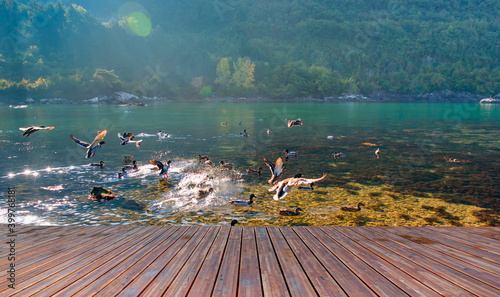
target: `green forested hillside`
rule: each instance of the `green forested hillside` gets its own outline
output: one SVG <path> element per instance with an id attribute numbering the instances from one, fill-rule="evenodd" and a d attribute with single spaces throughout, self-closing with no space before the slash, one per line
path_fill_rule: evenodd
<path id="1" fill-rule="evenodd" d="M 51 97 L 84 98 L 121 90 L 140 95 L 179 98 L 199 98 L 213 94 L 217 96 L 322 97 L 341 94 L 346 92 L 367 94 L 387 92 L 403 94 L 416 94 L 442 90 L 463 91 L 486 95 L 500 93 L 500 2 L 496 0 L 452 1 L 436 0 L 393 0 L 387 1 L 349 0 L 213 0 L 167 1 L 154 0 L 133 2 L 113 1 L 37 2 L 0 0 L 0 97 Z"/>

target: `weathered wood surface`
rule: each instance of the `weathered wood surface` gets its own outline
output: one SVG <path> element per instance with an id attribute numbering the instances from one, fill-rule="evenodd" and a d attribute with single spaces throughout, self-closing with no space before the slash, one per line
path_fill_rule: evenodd
<path id="1" fill-rule="evenodd" d="M 16 245 L 16 276 L 15 289 L 8 288 L 7 269 L 0 271 L 0 296 L 442 296 L 500 296 L 500 228 L 483 227 L 240 227 L 219 226 L 205 227 L 193 226 L 133 227 L 129 226 L 63 227 L 20 226 L 17 230 Z M 0 264 L 6 269 L 12 262 L 8 261 L 8 249 L 1 249 Z M 4 225 L 2 235 L 7 239 L 7 229 Z"/>

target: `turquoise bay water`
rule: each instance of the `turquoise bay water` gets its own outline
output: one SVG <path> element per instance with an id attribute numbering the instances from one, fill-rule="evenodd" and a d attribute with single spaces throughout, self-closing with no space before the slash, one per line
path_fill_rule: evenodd
<path id="1" fill-rule="evenodd" d="M 445 202 L 449 213 L 453 214 L 453 206 L 470 206 L 494 211 L 499 208 L 500 106 L 472 104 L 320 103 L 250 103 L 240 104 L 220 103 L 190 104 L 177 103 L 136 107 L 97 105 L 35 105 L 24 108 L 0 107 L 0 144 L 3 162 L 0 172 L 0 184 L 4 198 L 8 187 L 16 187 L 18 223 L 66 225 L 71 224 L 218 224 L 237 218 L 241 223 L 286 225 L 297 224 L 386 224 L 396 204 L 411 203 L 406 208 L 432 201 Z M 298 157 L 285 160 L 286 178 L 300 171 L 305 177 L 316 178 L 327 172 L 327 177 L 311 192 L 292 191 L 284 200 L 272 200 L 273 193 L 267 191 L 270 173 L 262 160 L 263 156 L 273 161 L 284 156 L 284 149 L 298 152 Z M 91 143 L 98 130 L 107 129 L 106 143 L 91 160 L 85 159 L 85 150 L 71 141 L 69 134 Z M 87 198 L 94 185 L 103 186 L 121 195 L 118 199 L 106 202 L 95 202 Z M 197 164 L 197 154 L 208 155 L 217 166 L 220 160 L 233 163 L 235 171 L 229 172 Z M 117 176 L 123 165 L 123 157 L 130 154 L 140 163 L 140 170 L 120 180 Z M 159 180 L 157 171 L 147 162 L 153 159 L 173 162 L 167 183 Z M 343 204 L 353 204 L 361 200 L 370 206 L 360 215 L 346 217 L 337 210 Z M 144 133 L 142 146 L 138 149 L 132 144 L 121 146 L 117 134 L 125 131 L 138 135 Z M 296 207 L 306 208 L 306 215 L 293 220 L 275 215 L 277 209 Z M 36 132 L 26 139 L 18 128 L 33 125 L 57 126 L 54 130 Z M 236 209 L 228 202 L 235 199 L 246 199 L 251 192 L 256 194 L 255 205 Z M 303 127 L 286 128 L 285 118 L 303 120 Z M 264 167 L 261 177 L 246 174 L 246 168 Z M 213 187 L 215 191 L 206 198 L 197 198 L 198 190 Z M 5 199 L 1 200 L 0 223 L 5 221 Z M 106 163 L 102 170 L 87 165 L 101 160 Z M 170 138 L 161 140 L 156 134 L 160 130 L 171 134 Z M 415 213 L 413 220 L 419 225 L 425 217 Z M 399 216 L 406 220 L 404 207 L 397 206 Z M 333 152 L 343 152 L 346 157 L 334 160 Z M 374 153 L 378 147 L 383 152 L 379 160 Z M 249 134 L 247 139 L 239 135 L 245 128 Z M 462 217 L 463 222 L 474 223 L 473 218 Z M 442 219 L 441 224 L 451 223 L 453 219 Z"/>

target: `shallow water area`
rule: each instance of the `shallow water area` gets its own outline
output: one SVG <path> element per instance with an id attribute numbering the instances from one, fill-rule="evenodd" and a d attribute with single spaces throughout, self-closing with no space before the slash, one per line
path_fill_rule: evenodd
<path id="1" fill-rule="evenodd" d="M 141 107 L 101 105 L 31 105 L 21 108 L 1 107 L 0 145 L 5 165 L 0 169 L 1 188 L 16 187 L 16 223 L 41 225 L 190 224 L 210 225 L 227 224 L 234 218 L 242 225 L 377 225 L 398 226 L 447 225 L 462 226 L 498 224 L 500 203 L 500 106 L 465 103 L 444 104 L 411 103 L 206 103 L 202 104 L 172 103 Z M 291 177 L 300 171 L 305 178 L 317 178 L 326 173 L 328 177 L 314 185 L 314 191 L 299 191 L 296 186 L 284 199 L 276 201 L 269 189 L 270 172 L 262 160 L 262 156 L 273 161 L 282 156 L 286 168 L 284 178 Z M 106 142 L 91 160 L 85 158 L 85 150 L 71 141 L 70 134 L 89 143 L 102 129 L 107 129 Z M 93 201 L 87 197 L 94 186 L 103 186 L 119 196 L 111 201 Z M 121 145 L 116 134 L 131 131 L 142 144 L 139 148 L 133 144 Z M 24 138 L 18 128 L 34 125 L 56 126 L 55 130 L 42 130 Z M 167 178 L 160 178 L 158 167 L 149 164 L 147 160 L 172 161 Z M 138 170 L 117 178 L 126 158 L 137 160 Z M 279 216 L 277 210 L 297 208 L 305 210 L 298 217 Z M 252 192 L 256 197 L 251 206 L 232 206 L 230 200 L 246 200 Z M 355 206 L 358 201 L 366 205 L 358 212 L 342 212 L 340 206 Z M 285 125 L 287 119 L 302 119 L 304 126 L 289 128 Z M 198 162 L 197 154 L 209 156 L 214 163 L 213 167 Z M 1 199 L 0 222 L 6 223 L 6 199 Z M 232 170 L 224 170 L 219 167 L 220 160 L 234 164 Z M 248 168 L 257 169 L 263 168 L 261 176 L 245 173 Z M 299 153 L 295 158 L 285 158 L 285 149 Z M 205 197 L 200 198 L 197 191 L 215 189 Z M 104 160 L 104 169 L 88 165 Z M 157 136 L 159 130 L 170 135 L 166 137 Z M 334 153 L 343 152 L 342 157 L 334 158 Z M 245 129 L 250 137 L 239 135 Z M 374 153 L 378 147 L 381 152 L 379 157 Z"/>

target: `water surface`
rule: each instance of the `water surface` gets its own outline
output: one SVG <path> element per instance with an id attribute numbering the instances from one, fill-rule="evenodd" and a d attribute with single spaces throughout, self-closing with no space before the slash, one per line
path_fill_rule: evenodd
<path id="1" fill-rule="evenodd" d="M 175 103 L 135 107 L 99 105 L 31 105 L 26 108 L 0 107 L 0 144 L 3 162 L 0 172 L 0 182 L 3 198 L 7 187 L 16 187 L 18 223 L 63 225 L 126 224 L 224 224 L 235 218 L 242 224 L 255 225 L 481 225 L 498 223 L 500 135 L 500 106 L 472 104 L 322 103 L 248 103 L 242 104 L 220 103 L 192 104 Z M 284 149 L 298 152 L 298 157 L 286 160 L 285 178 L 300 172 L 306 177 L 316 178 L 327 172 L 327 178 L 317 184 L 314 191 L 293 191 L 281 201 L 274 201 L 267 182 L 271 174 L 262 160 L 263 156 L 271 160 L 284 156 Z M 90 143 L 98 131 L 106 128 L 108 132 L 103 147 L 92 160 L 84 159 L 85 151 L 70 140 L 70 134 Z M 97 184 L 122 195 L 114 201 L 98 202 L 87 199 L 90 191 Z M 198 164 L 197 154 L 208 155 L 216 164 L 222 160 L 235 164 L 235 170 L 230 172 Z M 116 177 L 123 165 L 123 157 L 130 155 L 138 161 L 140 170 L 120 180 Z M 117 134 L 126 131 L 143 135 L 143 144 L 139 149 L 132 145 L 120 146 Z M 156 170 L 147 161 L 153 159 L 173 162 L 168 181 L 160 181 Z M 18 128 L 32 125 L 57 126 L 53 131 L 39 131 L 26 138 Z M 228 202 L 235 199 L 246 199 L 251 192 L 256 195 L 255 203 L 249 207 L 234 207 Z M 297 217 L 282 217 L 277 214 L 277 209 L 301 207 L 305 213 Z M 345 205 L 355 205 L 359 200 L 367 206 L 361 212 L 343 213 L 338 207 Z M 286 128 L 285 118 L 302 118 L 303 127 Z M 212 187 L 216 190 L 205 198 L 199 199 L 196 192 Z M 261 176 L 246 174 L 246 168 L 264 168 Z M 102 170 L 87 165 L 100 160 L 106 163 Z M 171 134 L 171 138 L 161 139 L 155 134 L 160 130 Z M 5 222 L 5 199 L 1 199 L 1 222 Z M 334 159 L 333 152 L 343 152 L 346 158 Z M 245 128 L 249 134 L 248 139 L 239 135 Z M 378 160 L 374 153 L 378 147 L 382 153 Z"/>

